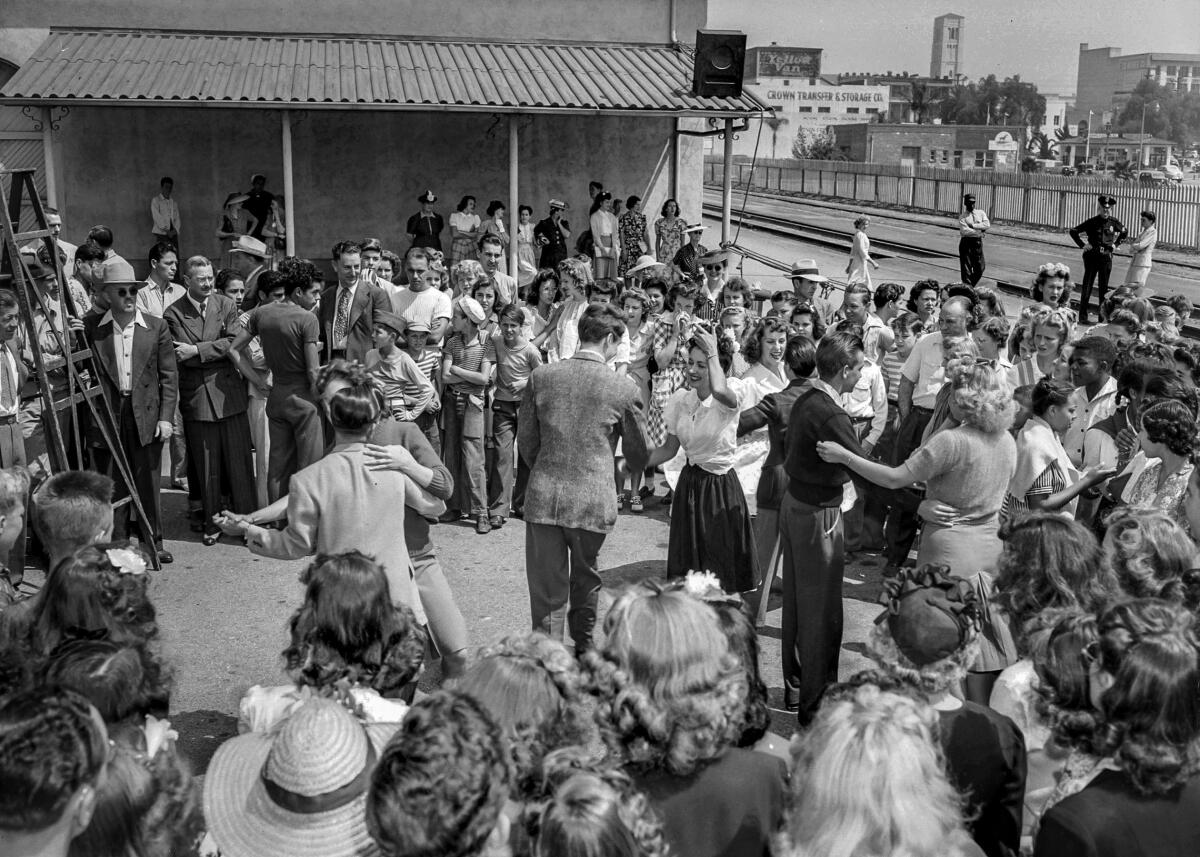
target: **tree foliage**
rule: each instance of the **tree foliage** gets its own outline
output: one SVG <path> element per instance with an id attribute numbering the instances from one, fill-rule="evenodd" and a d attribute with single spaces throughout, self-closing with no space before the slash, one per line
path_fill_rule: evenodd
<path id="1" fill-rule="evenodd" d="M 1159 138 L 1171 140 L 1182 146 L 1187 146 L 1200 138 L 1200 92 L 1181 92 L 1175 89 L 1163 87 L 1154 79 L 1147 79 L 1139 82 L 1114 123 L 1114 130 L 1129 133 L 1141 132 L 1143 109 L 1145 105 L 1145 132 Z"/>
<path id="2" fill-rule="evenodd" d="M 1040 126 L 1045 118 L 1045 97 L 1039 94 L 1035 84 L 1023 82 L 1018 74 L 999 82 L 994 74 L 979 80 L 954 87 L 947 96 L 938 103 L 938 115 L 945 122 L 953 124 L 1007 125 Z"/>
<path id="3" fill-rule="evenodd" d="M 792 144 L 792 157 L 797 159 L 830 160 L 840 159 L 833 134 L 830 130 L 814 131 L 800 127 Z"/>
<path id="4" fill-rule="evenodd" d="M 1036 159 L 1052 159 L 1056 157 L 1057 139 L 1051 139 L 1048 135 L 1041 131 L 1037 131 L 1030 135 L 1028 146 L 1029 153 Z"/>

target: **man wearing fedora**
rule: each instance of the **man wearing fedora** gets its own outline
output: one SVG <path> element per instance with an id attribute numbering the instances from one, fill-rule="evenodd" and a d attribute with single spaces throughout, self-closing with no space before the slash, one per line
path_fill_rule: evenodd
<path id="1" fill-rule="evenodd" d="M 549 215 L 534 226 L 534 240 L 541 248 L 539 267 L 556 270 L 558 266 L 568 255 L 568 242 L 571 236 L 571 230 L 563 215 L 568 208 L 568 204 L 561 200 L 553 198 L 549 200 Z"/>
<path id="2" fill-rule="evenodd" d="M 263 302 L 258 293 L 258 279 L 266 269 L 267 248 L 265 242 L 248 235 L 240 235 L 232 243 L 229 250 L 230 266 L 244 279 L 246 289 L 242 304 L 243 311 L 248 311 Z"/>
<path id="3" fill-rule="evenodd" d="M 161 563 L 172 563 L 173 557 L 162 545 L 159 468 L 163 443 L 172 437 L 174 415 L 178 398 L 178 378 L 175 353 L 169 327 L 163 320 L 141 312 L 136 305 L 137 291 L 144 286 L 127 262 L 116 262 L 105 266 L 102 287 L 109 308 L 102 314 L 90 314 L 84 320 L 84 334 L 95 355 L 102 388 L 117 421 L 117 437 L 127 457 L 135 489 L 146 516 L 146 521 Z M 120 508 L 114 532 L 131 532 L 128 504 Z M 111 470 L 111 457 L 102 446 L 96 457 L 103 469 Z M 125 495 L 126 486 L 118 479 L 116 500 Z"/>
<path id="4" fill-rule="evenodd" d="M 1112 215 L 1117 200 L 1110 195 L 1100 194 L 1098 198 L 1098 213 L 1070 230 L 1069 235 L 1079 248 L 1083 248 L 1084 276 L 1081 285 L 1079 320 L 1081 324 L 1088 324 L 1088 309 L 1093 283 L 1098 285 L 1097 314 L 1105 299 L 1112 267 L 1113 252 L 1129 236 L 1126 227 Z"/>
<path id="5" fill-rule="evenodd" d="M 983 275 L 986 265 L 983 249 L 983 235 L 991 227 L 986 212 L 976 206 L 976 197 L 968 192 L 963 198 L 964 209 L 958 221 L 960 232 L 959 252 L 961 280 L 971 286 L 977 285 Z"/>
<path id="6" fill-rule="evenodd" d="M 442 250 L 440 235 L 444 228 L 444 222 L 442 216 L 433 210 L 433 206 L 439 197 L 431 190 L 426 190 L 416 199 L 421 207 L 419 212 L 409 218 L 406 225 L 406 233 L 410 240 L 410 247 L 421 247 L 433 249 L 438 251 Z"/>
<path id="7" fill-rule="evenodd" d="M 353 241 L 340 241 L 332 248 L 332 263 L 338 282 L 323 292 L 318 310 L 323 342 L 322 355 L 323 364 L 339 357 L 363 363 L 371 347 L 376 314 L 391 312 L 390 299 L 380 287 L 362 278 L 360 245 Z"/>
<path id="8" fill-rule="evenodd" d="M 701 258 L 709 251 L 699 242 L 705 227 L 701 224 L 690 224 L 684 230 L 689 242 L 679 249 L 670 264 L 687 278 L 697 278 L 701 272 Z"/>
<path id="9" fill-rule="evenodd" d="M 830 280 L 821 274 L 815 260 L 803 259 L 792 263 L 790 274 L 793 290 L 799 303 L 807 303 L 813 307 L 827 326 L 832 324 L 837 308 L 825 296 L 816 294 L 819 286 L 823 291 Z"/>

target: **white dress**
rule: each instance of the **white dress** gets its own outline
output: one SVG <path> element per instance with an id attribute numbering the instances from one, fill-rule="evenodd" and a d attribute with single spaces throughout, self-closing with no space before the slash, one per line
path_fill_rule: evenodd
<path id="1" fill-rule="evenodd" d="M 856 231 L 854 235 L 850 258 L 846 271 L 848 283 L 861 282 L 870 287 L 872 283 L 868 263 L 870 243 L 866 233 L 861 231 Z"/>

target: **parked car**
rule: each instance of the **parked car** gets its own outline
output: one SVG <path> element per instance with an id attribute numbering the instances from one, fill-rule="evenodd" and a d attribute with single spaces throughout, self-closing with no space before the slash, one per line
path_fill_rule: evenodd
<path id="1" fill-rule="evenodd" d="M 1177 164 L 1164 164 L 1159 168 L 1168 180 L 1178 183 L 1183 182 L 1183 171 Z"/>
<path id="2" fill-rule="evenodd" d="M 1139 184 L 1159 187 L 1166 186 L 1170 181 L 1163 172 L 1159 170 L 1144 170 L 1138 173 L 1138 180 Z"/>
<path id="3" fill-rule="evenodd" d="M 1065 176 L 1073 176 L 1077 175 L 1077 171 L 1075 167 L 1068 165 L 1062 167 L 1061 174 Z"/>

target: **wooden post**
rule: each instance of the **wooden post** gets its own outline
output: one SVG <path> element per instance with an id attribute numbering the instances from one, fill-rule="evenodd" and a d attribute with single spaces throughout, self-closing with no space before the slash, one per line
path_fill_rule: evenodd
<path id="1" fill-rule="evenodd" d="M 519 247 L 518 234 L 519 212 L 519 149 L 518 114 L 510 114 L 508 120 L 509 176 L 509 197 L 508 201 L 509 223 L 509 261 L 508 268 L 509 276 L 518 279 L 518 251 Z"/>
<path id="2" fill-rule="evenodd" d="M 43 152 L 45 179 L 47 202 L 50 207 L 59 208 L 57 193 L 57 176 L 53 153 L 53 135 L 51 121 L 51 107 L 42 107 L 41 113 Z"/>
<path id="3" fill-rule="evenodd" d="M 285 221 L 285 244 L 287 256 L 296 256 L 296 231 L 294 195 L 293 160 L 293 153 L 290 110 L 284 109 L 282 113 L 281 124 Z"/>
<path id="4" fill-rule="evenodd" d="M 723 244 L 730 240 L 730 228 L 732 204 L 731 174 L 733 158 L 733 119 L 727 118 L 724 122 L 724 178 L 722 190 L 722 207 L 721 240 Z"/>

